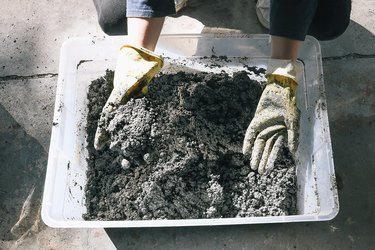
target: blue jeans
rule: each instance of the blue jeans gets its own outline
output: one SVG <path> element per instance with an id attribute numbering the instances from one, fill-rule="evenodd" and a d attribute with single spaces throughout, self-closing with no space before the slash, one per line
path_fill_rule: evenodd
<path id="1" fill-rule="evenodd" d="M 105 33 L 109 35 L 122 35 L 127 34 L 127 16 L 134 17 L 161 17 L 175 14 L 175 7 L 174 0 L 106 0 L 93 0 L 98 16 L 98 21 L 100 26 Z"/>
<path id="2" fill-rule="evenodd" d="M 129 17 L 144 17 L 148 18 L 157 17 L 163 17 L 175 14 L 175 5 L 174 0 L 127 0 L 127 7 L 126 16 Z"/>

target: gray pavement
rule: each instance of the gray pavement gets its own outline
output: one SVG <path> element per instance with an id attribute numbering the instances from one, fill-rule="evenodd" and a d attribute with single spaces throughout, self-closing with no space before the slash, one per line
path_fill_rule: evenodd
<path id="1" fill-rule="evenodd" d="M 375 244 L 375 98 L 375 1 L 354 0 L 350 26 L 342 36 L 332 41 L 322 42 L 323 66 L 335 167 L 338 177 L 340 212 L 336 218 L 328 222 L 187 228 L 129 229 L 52 229 L 41 223 L 39 208 L 43 186 L 51 129 L 58 70 L 59 52 L 62 42 L 70 37 L 83 36 L 104 36 L 96 20 L 96 13 L 92 1 L 55 0 L 24 1 L 18 0 L 3 0 L 0 14 L 0 122 L 0 249 L 286 249 L 373 249 Z M 163 33 L 225 32 L 266 33 L 255 18 L 254 1 L 192 0 L 189 7 L 181 18 L 168 18 Z M 30 201 L 26 207 L 24 200 Z"/>

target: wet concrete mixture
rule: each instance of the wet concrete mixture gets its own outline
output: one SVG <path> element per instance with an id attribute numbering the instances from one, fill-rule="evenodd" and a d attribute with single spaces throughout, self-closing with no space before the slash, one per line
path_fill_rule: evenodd
<path id="1" fill-rule="evenodd" d="M 219 74 L 207 73 L 192 73 L 160 74 L 154 78 L 145 97 L 133 99 L 109 115 L 106 128 L 110 136 L 110 146 L 96 152 L 93 145 L 95 133 L 100 113 L 111 91 L 113 72 L 108 70 L 105 76 L 91 82 L 88 94 L 87 141 L 88 159 L 87 183 L 85 189 L 87 213 L 83 216 L 87 220 L 127 220 L 221 218 L 296 214 L 296 185 L 295 164 L 288 150 L 284 149 L 275 164 L 275 168 L 268 175 L 260 175 L 249 168 L 249 160 L 242 153 L 242 145 L 245 132 L 253 116 L 263 88 L 262 83 L 250 79 L 245 71 L 230 76 L 224 72 Z M 265 73 L 263 69 L 253 68 L 253 74 Z"/>

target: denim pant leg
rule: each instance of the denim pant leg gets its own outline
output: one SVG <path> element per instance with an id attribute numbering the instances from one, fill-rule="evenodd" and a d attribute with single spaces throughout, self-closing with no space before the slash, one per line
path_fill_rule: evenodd
<path id="1" fill-rule="evenodd" d="M 163 17 L 171 15 L 176 14 L 175 5 L 174 0 L 127 0 L 127 9 L 126 16 L 129 17 L 144 17 L 148 18 L 159 17 Z"/>
<path id="2" fill-rule="evenodd" d="M 126 0 L 93 0 L 97 13 L 98 17 L 98 21 L 101 28 L 106 34 L 111 35 L 123 35 L 127 34 L 127 30 L 126 7 Z"/>
<path id="3" fill-rule="evenodd" d="M 127 15 L 134 17 L 161 17 L 170 15 L 175 14 L 175 7 L 174 0 L 142 0 L 138 1 L 134 0 L 93 0 L 98 16 L 99 25 L 106 34 L 111 35 L 127 35 Z"/>
<path id="4" fill-rule="evenodd" d="M 273 35 L 303 41 L 308 33 L 320 40 L 326 40 L 335 38 L 344 32 L 349 24 L 351 8 L 351 0 L 271 0 L 270 19 L 270 34 Z"/>
<path id="5" fill-rule="evenodd" d="M 271 0 L 270 17 L 270 34 L 275 36 L 279 36 L 302 41 L 304 40 L 315 14 L 318 4 L 318 0 Z"/>
<path id="6" fill-rule="evenodd" d="M 351 4 L 351 0 L 320 0 L 313 20 L 312 21 L 308 34 L 313 36 L 319 40 L 331 40 L 339 36 L 344 33 L 348 26 L 350 22 Z"/>

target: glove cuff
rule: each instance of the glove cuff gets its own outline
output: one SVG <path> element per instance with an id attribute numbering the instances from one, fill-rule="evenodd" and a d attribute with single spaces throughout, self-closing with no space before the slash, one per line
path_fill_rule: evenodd
<path id="1" fill-rule="evenodd" d="M 297 87 L 298 85 L 296 76 L 298 67 L 296 64 L 295 60 L 286 60 L 274 59 L 270 59 L 268 63 L 268 67 L 266 73 L 267 82 L 268 84 L 272 83 L 276 83 L 281 86 L 285 88 L 289 87 L 293 92 L 294 95 L 296 95 Z"/>
<path id="2" fill-rule="evenodd" d="M 293 96 L 296 96 L 297 90 L 298 85 L 296 81 L 291 78 L 279 75 L 269 75 L 267 78 L 267 84 L 271 84 L 274 83 L 285 88 L 289 88 L 292 90 Z"/>
<path id="3" fill-rule="evenodd" d="M 129 44 L 125 44 L 121 46 L 120 49 L 121 50 L 124 48 L 130 48 L 136 50 L 142 57 L 148 61 L 154 61 L 158 63 L 160 69 L 161 68 L 162 68 L 164 62 L 162 56 L 152 51 L 142 47 Z"/>

